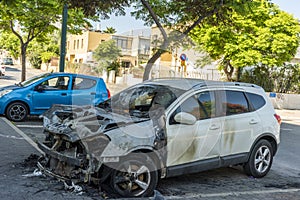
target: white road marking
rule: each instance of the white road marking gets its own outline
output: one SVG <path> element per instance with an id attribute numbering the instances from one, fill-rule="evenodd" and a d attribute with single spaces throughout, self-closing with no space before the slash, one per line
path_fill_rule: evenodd
<path id="1" fill-rule="evenodd" d="M 0 137 L 8 138 L 13 139 L 25 140 L 24 139 L 23 137 L 10 136 L 12 135 L 6 135 L 0 134 Z"/>
<path id="2" fill-rule="evenodd" d="M 180 199 L 195 198 L 199 198 L 220 197 L 236 196 L 245 195 L 254 195 L 261 194 L 280 193 L 287 193 L 300 192 L 300 189 L 276 189 L 272 190 L 268 190 L 260 191 L 262 190 L 256 191 L 250 191 L 232 192 L 221 193 L 205 194 L 191 194 L 185 195 L 181 197 L 175 196 L 168 196 L 164 198 L 166 199 Z"/>
<path id="3" fill-rule="evenodd" d="M 288 131 L 292 131 L 294 129 L 286 128 L 281 128 L 281 130 Z"/>
<path id="4" fill-rule="evenodd" d="M 43 128 L 43 125 L 16 125 L 17 127 L 22 128 Z"/>
<path id="5" fill-rule="evenodd" d="M 17 127 L 13 125 L 10 121 L 5 118 L 1 118 L 12 128 L 21 136 L 31 145 L 38 151 L 42 154 L 44 155 L 44 152 L 40 150 L 35 142 L 23 132 Z"/>

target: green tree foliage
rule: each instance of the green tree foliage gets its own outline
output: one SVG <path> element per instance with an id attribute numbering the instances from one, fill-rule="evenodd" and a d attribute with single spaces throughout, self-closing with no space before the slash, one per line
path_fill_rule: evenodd
<path id="1" fill-rule="evenodd" d="M 241 81 L 253 83 L 262 86 L 267 92 L 288 93 L 300 93 L 300 64 L 283 64 L 282 66 L 276 67 L 270 67 L 266 66 L 254 67 L 250 69 L 244 71 L 241 77 Z"/>
<path id="2" fill-rule="evenodd" d="M 105 33 L 112 34 L 116 33 L 116 29 L 112 27 L 106 27 L 106 28 L 103 32 Z"/>
<path id="3" fill-rule="evenodd" d="M 108 40 L 101 43 L 99 45 L 95 50 L 94 54 L 93 55 L 94 57 L 99 63 L 98 71 L 100 71 L 104 69 L 108 71 L 111 70 L 112 70 L 113 66 L 116 66 L 115 62 L 116 62 L 119 56 L 121 56 L 121 49 L 118 48 L 116 44 L 116 41 L 111 39 L 112 40 Z"/>
<path id="4" fill-rule="evenodd" d="M 63 5 L 56 0 L 16 0 L 12 1 L 0 1 L 0 28 L 4 31 L 2 32 L 13 33 L 19 39 L 22 69 L 21 81 L 26 80 L 26 54 L 29 43 L 36 39 L 37 42 L 46 40 L 48 33 L 52 33 L 58 28 L 54 25 L 61 21 L 61 17 L 62 9 Z M 83 17 L 83 13 L 80 9 L 70 10 L 69 15 L 69 29 L 77 32 L 81 30 L 84 24 L 90 25 Z"/>
<path id="5" fill-rule="evenodd" d="M 0 49 L 4 49 L 7 50 L 14 59 L 17 59 L 20 55 L 19 40 L 17 36 L 12 33 L 2 32 L 0 34 Z"/>
<path id="6" fill-rule="evenodd" d="M 215 26 L 212 22 L 205 23 L 201 26 L 197 27 L 192 31 L 191 36 L 194 42 L 199 45 L 215 60 L 219 60 L 219 67 L 226 73 L 228 81 L 239 80 L 241 69 L 247 66 L 259 66 L 263 67 L 267 66 L 271 67 L 284 65 L 283 63 L 292 59 L 296 53 L 299 42 L 299 37 L 300 29 L 298 21 L 290 15 L 282 11 L 275 5 L 267 1 L 253 0 L 248 5 L 243 7 L 243 14 L 233 8 L 230 12 L 232 16 L 226 20 L 218 21 L 215 17 Z M 234 79 L 234 70 L 238 74 Z"/>
<path id="7" fill-rule="evenodd" d="M 40 68 L 42 63 L 44 63 L 49 66 L 49 61 L 50 63 L 52 57 L 58 57 L 59 55 L 59 40 L 58 31 L 55 32 L 51 34 L 48 34 L 44 41 L 40 41 L 34 40 L 29 44 L 28 49 L 28 57 L 31 64 L 34 68 Z"/>

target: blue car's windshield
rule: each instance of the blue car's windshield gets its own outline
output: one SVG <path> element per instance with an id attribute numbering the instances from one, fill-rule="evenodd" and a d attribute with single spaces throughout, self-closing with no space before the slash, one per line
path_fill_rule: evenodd
<path id="1" fill-rule="evenodd" d="M 35 76 L 29 79 L 19 83 L 16 85 L 23 86 L 27 86 L 32 84 L 48 76 L 49 74 L 50 73 L 46 73 L 44 74 Z"/>

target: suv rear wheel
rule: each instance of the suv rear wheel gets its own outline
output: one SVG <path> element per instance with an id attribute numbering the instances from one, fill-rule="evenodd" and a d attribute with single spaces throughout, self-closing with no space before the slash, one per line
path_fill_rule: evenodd
<path id="1" fill-rule="evenodd" d="M 254 147 L 250 155 L 248 162 L 244 165 L 244 169 L 247 175 L 254 176 L 252 177 L 259 178 L 264 177 L 269 171 L 271 167 L 273 159 L 273 150 L 272 146 L 269 141 L 263 139 L 259 141 L 258 141 Z"/>
<path id="2" fill-rule="evenodd" d="M 121 160 L 113 171 L 111 177 L 111 186 L 115 192 L 124 197 L 131 197 L 150 196 L 153 192 L 157 185 L 158 179 L 158 173 L 154 164 L 151 158 L 145 154 L 141 153 L 136 153 L 135 155 L 131 154 L 125 157 Z"/>

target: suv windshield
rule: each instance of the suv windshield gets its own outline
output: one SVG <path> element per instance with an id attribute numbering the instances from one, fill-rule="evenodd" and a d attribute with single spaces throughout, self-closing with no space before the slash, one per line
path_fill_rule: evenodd
<path id="1" fill-rule="evenodd" d="M 149 112 L 159 109 L 159 108 L 166 109 L 182 94 L 186 91 L 175 88 L 159 85 L 147 85 L 138 85 L 138 87 L 130 88 L 123 91 L 115 95 L 110 99 L 102 103 L 100 103 L 98 107 L 105 109 L 107 111 L 116 113 L 124 115 L 128 115 L 141 118 L 149 118 Z"/>

